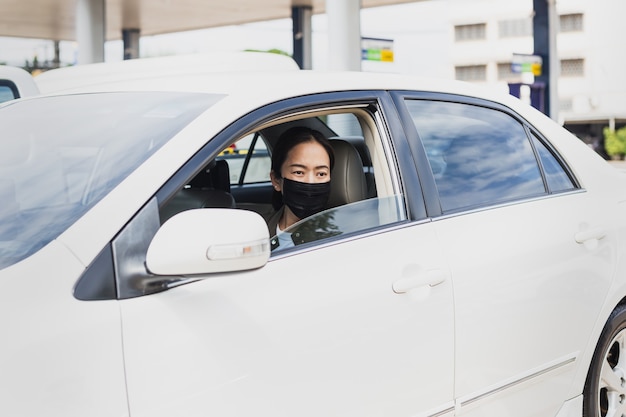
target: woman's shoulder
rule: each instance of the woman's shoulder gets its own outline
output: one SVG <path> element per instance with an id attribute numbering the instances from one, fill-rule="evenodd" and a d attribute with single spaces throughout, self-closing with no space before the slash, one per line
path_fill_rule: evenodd
<path id="1" fill-rule="evenodd" d="M 284 206 L 283 206 L 265 218 L 266 221 L 268 225 L 268 229 L 270 234 L 270 236 L 274 236 L 276 233 L 277 226 L 280 219 L 283 213 Z"/>

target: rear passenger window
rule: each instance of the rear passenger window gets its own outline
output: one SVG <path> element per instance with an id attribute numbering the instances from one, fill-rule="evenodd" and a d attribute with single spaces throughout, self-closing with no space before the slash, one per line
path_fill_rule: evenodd
<path id="1" fill-rule="evenodd" d="M 439 193 L 441 206 L 444 213 L 462 209 L 495 204 L 542 194 L 546 192 L 542 176 L 533 149 L 523 126 L 517 121 L 503 112 L 477 106 L 459 103 L 418 100 L 408 100 L 407 106 L 425 148 L 436 182 Z"/>

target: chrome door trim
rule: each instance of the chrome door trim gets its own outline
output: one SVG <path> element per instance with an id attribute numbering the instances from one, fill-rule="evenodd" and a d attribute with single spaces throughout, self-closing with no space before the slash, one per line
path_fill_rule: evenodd
<path id="1" fill-rule="evenodd" d="M 573 352 L 554 361 L 545 364 L 539 367 L 535 368 L 493 385 L 485 389 L 457 399 L 457 410 L 466 406 L 482 400 L 488 397 L 549 373 L 557 371 L 566 366 L 575 362 L 579 352 Z"/>

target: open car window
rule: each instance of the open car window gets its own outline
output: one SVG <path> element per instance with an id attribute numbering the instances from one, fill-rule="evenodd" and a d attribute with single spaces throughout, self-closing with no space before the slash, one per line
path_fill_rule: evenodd
<path id="1" fill-rule="evenodd" d="M 291 127 L 303 126 L 320 131 L 329 141 L 335 155 L 335 163 L 331 173 L 331 191 L 323 213 L 303 219 L 295 233 L 302 233 L 304 237 L 290 247 L 370 230 L 409 218 L 397 177 L 390 141 L 370 106 L 350 104 L 344 107 L 320 108 L 316 110 L 306 109 L 287 116 L 283 115 L 277 120 L 266 121 L 236 137 L 225 138 L 212 160 L 201 160 L 188 170 L 196 173 L 172 195 L 166 199 L 160 208 L 160 220 L 162 224 L 180 211 L 201 208 L 223 208 L 255 211 L 267 221 L 270 238 L 277 234 L 277 227 L 270 230 L 278 212 L 274 204 L 274 190 L 270 177 L 272 150 L 281 134 Z"/>

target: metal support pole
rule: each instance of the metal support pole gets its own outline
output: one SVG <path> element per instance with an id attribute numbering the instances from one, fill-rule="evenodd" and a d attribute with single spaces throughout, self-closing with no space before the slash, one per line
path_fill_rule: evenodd
<path id="1" fill-rule="evenodd" d="M 294 59 L 301 69 L 312 69 L 312 6 L 293 6 L 292 11 L 293 41 L 293 57 Z"/>
<path id="2" fill-rule="evenodd" d="M 361 71 L 361 44 L 360 21 L 360 0 L 326 0 L 326 12 L 328 16 L 329 58 L 329 68 L 335 70 L 348 70 Z"/>
<path id="3" fill-rule="evenodd" d="M 140 33 L 139 29 L 122 29 L 123 47 L 123 60 L 134 59 L 139 58 L 140 54 L 139 51 Z"/>
<path id="4" fill-rule="evenodd" d="M 60 66 L 60 42 L 59 40 L 55 40 L 53 41 L 54 51 L 54 55 L 52 63 L 53 68 L 59 68 Z"/>
<path id="5" fill-rule="evenodd" d="M 78 64 L 85 64 L 99 62 L 104 62 L 105 24 L 105 0 L 78 0 L 76 7 L 76 36 L 79 48 L 78 53 Z"/>
<path id="6" fill-rule="evenodd" d="M 544 93 L 544 113 L 556 121 L 558 118 L 558 92 L 557 85 L 559 66 L 556 44 L 556 36 L 558 29 L 558 18 L 555 5 L 555 0 L 533 0 L 534 13 L 533 18 L 534 54 L 542 57 L 542 73 L 534 79 L 536 82 L 545 86 Z"/>

